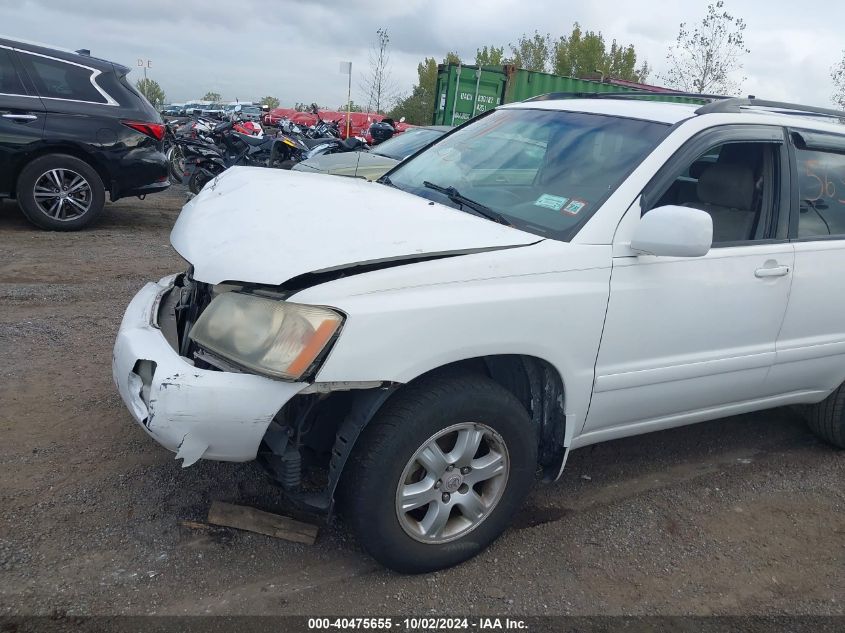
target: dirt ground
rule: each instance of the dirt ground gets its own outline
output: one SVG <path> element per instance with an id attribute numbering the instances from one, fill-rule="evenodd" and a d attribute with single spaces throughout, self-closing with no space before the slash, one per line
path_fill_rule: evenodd
<path id="1" fill-rule="evenodd" d="M 95 228 L 72 234 L 44 232 L 28 226 L 13 203 L 0 204 L 0 560 L 0 615 L 66 613 L 73 614 L 499 614 L 845 614 L 845 453 L 817 442 L 794 411 L 781 409 L 608 443 L 575 451 L 560 482 L 537 487 L 518 523 L 481 556 L 452 570 L 408 578 L 384 570 L 360 550 L 342 523 L 322 529 L 316 545 L 309 547 L 254 534 L 225 530 L 211 534 L 181 528 L 179 520 L 203 520 L 213 499 L 278 510 L 282 500 L 256 465 L 201 462 L 187 469 L 145 435 L 123 408 L 111 379 L 110 352 L 124 308 L 143 283 L 186 267 L 169 245 L 168 236 L 185 194 L 175 187 L 165 194 L 109 204 Z"/>

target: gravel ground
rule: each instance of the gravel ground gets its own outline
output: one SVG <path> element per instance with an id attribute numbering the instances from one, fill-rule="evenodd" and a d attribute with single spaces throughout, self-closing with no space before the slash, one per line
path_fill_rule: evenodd
<path id="1" fill-rule="evenodd" d="M 180 527 L 179 520 L 203 520 L 212 499 L 247 504 L 274 511 L 284 504 L 256 465 L 200 462 L 186 470 L 134 425 L 112 385 L 109 354 L 125 305 L 144 282 L 185 267 L 167 240 L 185 193 L 175 188 L 161 195 L 109 204 L 97 226 L 82 233 L 62 234 L 31 229 L 11 203 L 0 204 L 0 508 L 0 615 L 43 614 L 450 614 L 843 614 L 845 603 L 845 488 L 845 454 L 818 442 L 792 410 L 780 409 L 575 450 L 560 482 L 537 487 L 518 523 L 481 556 L 452 570 L 407 578 L 381 569 L 359 549 L 342 523 L 323 528 L 313 548 L 234 530 L 196 531 Z"/>

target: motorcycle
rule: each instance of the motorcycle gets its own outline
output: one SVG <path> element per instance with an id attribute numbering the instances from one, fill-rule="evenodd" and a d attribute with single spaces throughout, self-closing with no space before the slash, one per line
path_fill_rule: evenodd
<path id="1" fill-rule="evenodd" d="M 394 119 L 386 118 L 381 121 L 373 122 L 369 128 L 369 134 L 372 139 L 374 145 L 379 144 L 391 138 L 395 132 L 395 124 L 393 120 Z"/>
<path id="2" fill-rule="evenodd" d="M 168 160 L 170 178 L 176 182 L 183 182 L 185 171 L 185 158 L 183 148 L 184 144 L 196 142 L 207 145 L 213 143 L 207 135 L 199 131 L 196 120 L 187 122 L 174 120 L 169 122 L 165 128 L 164 147 L 164 153 Z M 204 124 L 198 127 L 201 131 L 205 126 Z"/>
<path id="3" fill-rule="evenodd" d="M 182 144 L 182 148 L 185 153 L 185 175 L 188 179 L 188 189 L 195 195 L 204 187 L 206 183 L 230 167 L 238 165 L 288 169 L 294 164 L 304 158 L 308 148 L 295 138 L 258 136 L 240 133 L 234 129 L 235 123 L 230 121 L 218 124 L 211 133 L 216 145 L 211 145 L 195 142 Z"/>
<path id="4" fill-rule="evenodd" d="M 251 121 L 241 121 L 233 121 L 233 129 L 239 133 L 252 136 L 263 137 L 264 133 L 262 127 L 257 122 Z"/>
<path id="5" fill-rule="evenodd" d="M 283 117 L 278 123 L 277 126 L 281 134 L 288 136 L 292 136 L 301 137 L 305 136 L 305 131 L 297 124 L 291 121 L 287 117 Z"/>

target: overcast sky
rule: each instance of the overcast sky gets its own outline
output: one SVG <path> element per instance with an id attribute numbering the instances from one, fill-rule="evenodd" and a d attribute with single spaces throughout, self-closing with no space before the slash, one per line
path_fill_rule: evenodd
<path id="1" fill-rule="evenodd" d="M 241 0 L 224 2 L 204 0 L 0 0 L 0 34 L 72 49 L 89 48 L 93 54 L 134 67 L 140 57 L 153 60 L 149 75 L 160 83 L 170 102 L 199 98 L 207 91 L 220 92 L 225 101 L 275 95 L 285 106 L 300 101 L 334 107 L 346 101 L 346 77 L 338 72 L 338 61 L 353 61 L 353 99 L 362 102 L 361 77 L 368 67 L 368 53 L 378 27 L 385 26 L 391 35 L 390 69 L 398 91 L 407 93 L 416 81 L 416 66 L 426 55 L 441 59 L 448 50 L 455 50 L 471 63 L 478 47 L 491 44 L 505 45 L 536 29 L 557 36 L 568 32 L 576 20 L 585 28 L 602 31 L 606 38 L 634 44 L 638 53 L 656 69 L 649 81 L 659 83 L 658 73 L 665 68 L 666 49 L 676 37 L 680 21 L 697 21 L 705 14 L 707 1 L 675 0 L 606 1 L 602 0 L 389 0 Z M 830 67 L 842 57 L 845 46 L 845 1 L 726 0 L 728 10 L 747 21 L 746 39 L 751 52 L 745 59 L 743 92 L 763 97 L 829 106 L 831 94 Z M 140 73 L 135 69 L 129 77 L 136 79 Z"/>

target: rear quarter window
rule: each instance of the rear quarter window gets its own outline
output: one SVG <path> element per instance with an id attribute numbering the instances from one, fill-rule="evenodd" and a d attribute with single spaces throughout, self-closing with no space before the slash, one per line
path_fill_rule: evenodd
<path id="1" fill-rule="evenodd" d="M 12 53 L 9 49 L 0 48 L 0 93 L 11 95 L 25 95 L 23 86 L 15 68 L 13 64 Z"/>
<path id="2" fill-rule="evenodd" d="M 796 155 L 799 174 L 799 203 L 798 238 L 845 236 L 845 154 L 820 151 L 797 150 Z"/>
<path id="3" fill-rule="evenodd" d="M 24 68 L 34 83 L 41 97 L 48 98 L 81 101 L 106 104 L 108 100 L 99 92 L 92 82 L 92 76 L 95 71 L 85 67 L 46 57 L 30 54 L 20 50 L 19 58 Z"/>

